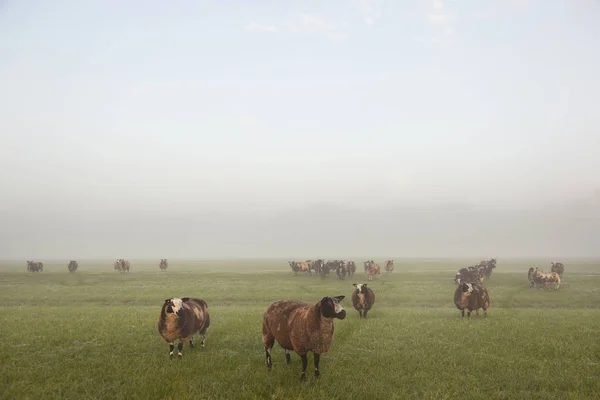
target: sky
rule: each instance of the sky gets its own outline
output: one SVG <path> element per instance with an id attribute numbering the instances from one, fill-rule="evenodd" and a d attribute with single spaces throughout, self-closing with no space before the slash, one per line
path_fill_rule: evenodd
<path id="1" fill-rule="evenodd" d="M 143 9 L 135 2 L 2 0 L 0 8 L 0 258 L 91 256 L 231 254 L 292 254 L 336 248 L 339 253 L 363 244 L 366 250 L 395 254 L 395 239 L 369 239 L 362 233 L 325 246 L 326 239 L 302 246 L 297 237 L 274 234 L 290 228 L 283 221 L 308 221 L 339 226 L 349 220 L 331 218 L 349 208 L 375 229 L 389 222 L 389 209 L 401 207 L 421 211 L 457 205 L 444 212 L 458 215 L 461 207 L 503 211 L 506 233 L 514 230 L 523 209 L 543 209 L 551 217 L 560 209 L 566 219 L 558 224 L 572 231 L 572 214 L 593 222 L 561 251 L 553 240 L 538 237 L 549 218 L 539 217 L 537 244 L 506 242 L 504 252 L 600 253 L 600 239 L 590 242 L 589 234 L 600 233 L 598 211 L 600 203 L 600 78 L 600 2 L 596 0 L 546 1 L 527 0 L 263 1 L 145 1 Z M 451 245 L 439 231 L 437 248 L 426 247 L 427 239 L 414 243 L 420 255 L 474 252 L 467 244 Z M 471 213 L 463 217 L 479 227 L 488 216 Z M 494 240 L 484 236 L 479 244 L 494 251 Z M 303 241 L 315 230 L 308 224 L 302 232 Z"/>

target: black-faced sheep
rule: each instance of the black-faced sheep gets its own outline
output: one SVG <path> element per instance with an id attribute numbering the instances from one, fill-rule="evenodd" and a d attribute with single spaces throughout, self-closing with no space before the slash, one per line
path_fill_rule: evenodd
<path id="1" fill-rule="evenodd" d="M 170 346 L 170 357 L 173 357 L 174 345 L 175 340 L 179 339 L 178 348 L 178 358 L 182 357 L 183 343 L 189 341 L 191 348 L 195 347 L 193 339 L 193 335 L 197 333 L 201 334 L 201 346 L 205 347 L 206 332 L 210 325 L 210 318 L 207 303 L 203 300 L 196 298 L 174 298 L 166 299 L 162 307 L 158 322 L 158 329 L 160 334 Z"/>
<path id="2" fill-rule="evenodd" d="M 307 352 L 312 351 L 314 355 L 315 377 L 319 377 L 320 373 L 319 368 L 320 355 L 326 353 L 332 344 L 334 333 L 333 318 L 344 319 L 347 315 L 340 302 L 345 296 L 336 297 L 325 297 L 315 304 L 311 305 L 303 302 L 290 300 L 276 301 L 269 306 L 263 315 L 262 338 L 265 347 L 267 368 L 271 371 L 272 365 L 271 352 L 276 340 L 285 350 L 287 364 L 291 363 L 290 350 L 294 351 L 302 358 L 302 368 L 301 381 L 306 381 L 307 357 Z"/>
<path id="3" fill-rule="evenodd" d="M 359 312 L 359 318 L 367 318 L 367 313 L 372 307 L 375 301 L 375 297 L 374 293 L 371 288 L 367 287 L 367 284 L 353 283 L 354 289 L 351 297 L 354 308 Z"/>
<path id="4" fill-rule="evenodd" d="M 487 315 L 487 309 L 489 308 L 490 300 L 489 295 L 486 288 L 475 283 L 461 282 L 455 290 L 454 298 L 454 302 L 457 308 L 462 311 L 462 318 L 464 318 L 464 312 L 466 308 L 468 311 L 468 318 L 471 319 L 471 313 L 474 309 L 479 316 L 479 308 L 483 309 L 485 317 Z"/>

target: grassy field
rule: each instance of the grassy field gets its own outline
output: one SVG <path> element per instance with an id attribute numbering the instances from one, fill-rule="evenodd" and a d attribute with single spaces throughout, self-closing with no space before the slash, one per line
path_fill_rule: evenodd
<path id="1" fill-rule="evenodd" d="M 79 260 L 79 271 L 69 275 L 65 262 L 45 261 L 44 273 L 27 274 L 24 261 L 0 263 L 0 399 L 16 399 L 367 399 L 597 399 L 600 394 L 600 260 L 561 260 L 566 266 L 563 287 L 557 292 L 529 288 L 526 279 L 528 266 L 537 265 L 549 270 L 549 260 L 517 261 L 499 259 L 491 280 L 485 282 L 491 297 L 489 316 L 462 320 L 453 303 L 453 274 L 460 268 L 479 260 L 396 260 L 396 272 L 388 277 L 385 273 L 369 283 L 377 298 L 368 320 L 360 320 L 350 301 L 353 282 L 366 282 L 360 262 L 356 276 L 340 282 L 334 275 L 322 280 L 319 276 L 293 275 L 286 261 L 209 261 L 171 260 L 168 272 L 158 271 L 158 260 L 131 260 L 132 270 L 129 274 L 114 273 L 111 259 L 103 262 Z M 311 354 L 306 384 L 300 383 L 301 359 L 293 353 L 291 365 L 286 365 L 283 350 L 275 345 L 272 372 L 267 372 L 261 337 L 262 312 L 275 300 L 292 298 L 314 303 L 324 296 L 347 295 L 342 302 L 348 313 L 346 320 L 337 320 L 334 346 L 321 358 L 321 379 L 314 380 Z M 161 305 L 167 297 L 197 296 L 208 302 L 212 321 L 205 348 L 184 348 L 183 360 L 169 359 L 168 346 L 160 337 L 156 325 Z"/>

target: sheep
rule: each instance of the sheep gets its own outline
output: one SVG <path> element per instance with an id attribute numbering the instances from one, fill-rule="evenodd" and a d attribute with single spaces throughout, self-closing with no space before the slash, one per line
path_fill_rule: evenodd
<path id="1" fill-rule="evenodd" d="M 562 280 L 564 271 L 564 266 L 562 263 L 558 262 L 551 262 L 551 272 L 553 272 L 557 273 L 560 277 Z"/>
<path id="2" fill-rule="evenodd" d="M 456 288 L 454 296 L 454 302 L 457 308 L 462 311 L 462 318 L 464 318 L 465 309 L 468 309 L 468 318 L 471 319 L 471 313 L 474 309 L 479 316 L 479 308 L 482 308 L 486 317 L 487 317 L 487 309 L 489 308 L 490 300 L 489 295 L 486 288 L 475 283 L 462 282 Z"/>
<path id="3" fill-rule="evenodd" d="M 73 260 L 71 260 L 68 265 L 68 268 L 69 272 L 74 272 L 78 269 L 78 265 L 77 261 Z"/>
<path id="4" fill-rule="evenodd" d="M 291 363 L 290 349 L 294 351 L 302 358 L 302 367 L 301 382 L 306 381 L 307 353 L 311 350 L 314 355 L 315 375 L 317 379 L 320 375 L 319 366 L 320 356 L 328 351 L 332 343 L 334 335 L 334 317 L 343 320 L 346 316 L 346 312 L 340 303 L 346 296 L 338 296 L 334 297 L 324 297 L 315 304 L 311 305 L 300 301 L 288 300 L 276 301 L 269 306 L 263 315 L 262 340 L 265 347 L 267 368 L 271 372 L 272 364 L 271 352 L 276 340 L 285 351 L 287 364 Z"/>
<path id="5" fill-rule="evenodd" d="M 161 259 L 160 264 L 159 262 L 159 267 L 161 271 L 165 271 L 168 267 L 168 263 L 167 259 Z"/>
<path id="6" fill-rule="evenodd" d="M 367 287 L 367 284 L 353 283 L 354 289 L 352 295 L 352 302 L 354 307 L 359 313 L 359 318 L 367 318 L 367 313 L 372 307 L 375 301 L 375 296 L 371 288 Z"/>
<path id="7" fill-rule="evenodd" d="M 560 275 L 556 272 L 544 273 L 543 269 L 536 268 L 531 275 L 530 285 L 534 288 L 536 284 L 543 285 L 547 287 L 554 286 L 554 289 L 557 290 L 560 288 L 561 282 Z"/>
<path id="8" fill-rule="evenodd" d="M 170 346 L 170 357 L 173 358 L 174 344 L 175 340 L 179 339 L 178 348 L 178 357 L 182 358 L 183 343 L 189 341 L 191 349 L 195 347 L 193 339 L 193 335 L 197 333 L 201 334 L 201 347 L 205 346 L 206 333 L 210 325 L 210 317 L 207 303 L 202 299 L 185 297 L 183 298 L 174 298 L 166 299 L 162 307 L 158 322 L 158 329 L 160 334 L 163 338 Z"/>
<path id="9" fill-rule="evenodd" d="M 343 280 L 346 278 L 347 273 L 347 269 L 343 261 L 339 260 L 341 261 L 338 261 L 338 265 L 336 269 L 336 273 L 338 277 L 338 279 Z"/>

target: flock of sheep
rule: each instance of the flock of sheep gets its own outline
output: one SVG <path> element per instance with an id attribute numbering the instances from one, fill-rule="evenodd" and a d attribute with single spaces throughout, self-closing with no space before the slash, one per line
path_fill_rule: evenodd
<path id="1" fill-rule="evenodd" d="M 294 351 L 301 357 L 302 363 L 301 381 L 306 381 L 307 357 L 309 351 L 314 354 L 315 378 L 320 376 L 319 366 L 320 356 L 328 351 L 333 341 L 334 329 L 333 319 L 343 320 L 346 316 L 346 312 L 340 302 L 346 297 L 341 295 L 333 297 L 326 296 L 314 304 L 310 304 L 293 300 L 282 300 L 273 302 L 263 314 L 262 340 L 265 347 L 267 368 L 271 371 L 272 365 L 271 352 L 276 340 L 284 350 L 287 364 L 291 363 L 290 350 Z M 201 346 L 205 346 L 206 334 L 210 324 L 210 316 L 207 303 L 203 299 L 185 297 L 165 299 L 158 320 L 158 330 L 163 339 L 169 344 L 169 354 L 172 359 L 174 355 L 175 341 L 179 340 L 178 347 L 178 357 L 181 358 L 184 344 L 188 342 L 191 348 L 196 347 L 192 337 L 198 333 L 201 337 Z M 375 296 L 372 290 L 367 284 L 353 283 L 354 288 L 351 299 L 354 307 L 359 313 L 359 318 L 367 318 L 367 314 L 375 302 Z"/>
<path id="2" fill-rule="evenodd" d="M 131 263 L 124 259 L 117 259 L 113 265 L 115 271 L 122 272 L 129 272 L 131 267 Z M 31 273 L 38 272 L 42 272 L 44 267 L 43 262 L 35 261 L 27 260 L 27 271 Z M 67 266 L 69 272 L 75 272 L 78 268 L 78 264 L 76 260 L 71 260 Z M 159 267 L 162 272 L 168 268 L 168 263 L 167 259 L 160 259 Z"/>
<path id="3" fill-rule="evenodd" d="M 322 259 L 318 259 L 316 260 L 292 261 L 288 261 L 288 262 L 295 276 L 300 272 L 306 272 L 311 275 L 313 270 L 323 278 L 327 276 L 330 271 L 334 271 L 340 280 L 346 279 L 346 275 L 353 276 L 356 271 L 356 266 L 355 261 L 333 260 L 326 261 Z M 380 269 L 380 265 L 372 260 L 363 262 L 365 272 L 367 276 L 368 280 L 372 280 L 373 276 L 381 274 Z M 390 273 L 394 271 L 394 260 L 387 260 L 385 263 L 385 268 L 386 272 Z"/>
<path id="4" fill-rule="evenodd" d="M 496 268 L 496 260 L 492 259 L 487 261 L 482 261 L 477 265 L 460 269 L 455 276 L 454 281 L 457 286 L 454 297 L 454 302 L 456 306 L 461 312 L 463 319 L 466 309 L 468 318 L 472 317 L 470 312 L 475 311 L 479 315 L 479 309 L 483 310 L 486 317 L 490 302 L 489 294 L 483 284 L 485 278 L 489 279 L 494 268 Z M 546 273 L 541 269 L 531 267 L 528 271 L 528 281 L 531 287 L 543 287 L 559 289 L 564 271 L 564 265 L 559 262 L 551 262 L 551 273 Z"/>
<path id="5" fill-rule="evenodd" d="M 301 380 L 306 381 L 307 357 L 308 352 L 312 352 L 314 356 L 315 378 L 320 376 L 319 364 L 321 354 L 327 353 L 333 341 L 334 329 L 334 319 L 344 320 L 347 314 L 340 302 L 346 297 L 342 295 L 333 297 L 326 296 L 314 304 L 310 304 L 293 300 L 282 300 L 273 302 L 263 314 L 262 341 L 265 348 L 267 370 L 272 368 L 272 349 L 276 340 L 284 350 L 287 364 L 291 363 L 290 350 L 301 356 L 302 364 Z M 170 358 L 174 356 L 175 341 L 179 340 L 177 357 L 181 358 L 184 344 L 188 342 L 191 348 L 195 347 L 193 336 L 197 334 L 201 335 L 201 347 L 205 346 L 207 330 L 210 326 L 210 316 L 207 303 L 203 299 L 183 297 L 166 299 L 163 304 L 158 321 L 158 330 L 163 339 L 169 344 Z M 460 269 L 455 275 L 454 281 L 457 285 L 454 296 L 454 303 L 464 319 L 465 309 L 469 319 L 473 310 L 478 315 L 481 308 L 486 316 L 491 300 L 487 290 L 483 285 L 484 278 L 489 278 L 496 265 L 496 259 L 482 261 L 476 265 Z M 288 261 L 295 275 L 299 272 L 306 272 L 312 275 L 313 270 L 323 278 L 331 271 L 335 271 L 339 279 L 355 275 L 356 265 L 354 261 L 317 259 L 319 260 Z M 528 280 L 531 287 L 553 287 L 558 290 L 564 270 L 564 264 L 552 262 L 550 274 L 539 268 L 530 268 L 528 272 Z M 361 319 L 365 318 L 375 303 L 375 293 L 366 283 L 353 283 L 354 288 L 351 295 L 353 307 L 357 310 Z M 366 276 L 371 281 L 375 275 L 380 275 L 380 266 L 371 259 L 363 263 Z M 114 263 L 114 270 L 127 273 L 130 269 L 129 260 L 117 259 Z M 43 262 L 27 261 L 28 272 L 43 271 Z M 390 273 L 394 271 L 394 260 L 386 260 L 385 270 Z M 78 266 L 76 261 L 71 260 L 68 265 L 69 272 L 75 272 Z M 168 268 L 167 259 L 160 259 L 159 268 L 164 271 Z"/>

